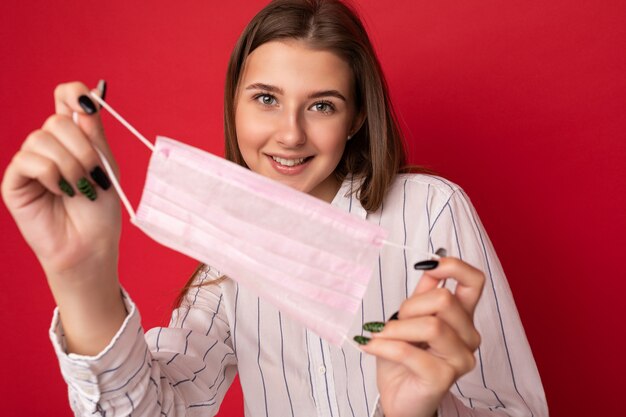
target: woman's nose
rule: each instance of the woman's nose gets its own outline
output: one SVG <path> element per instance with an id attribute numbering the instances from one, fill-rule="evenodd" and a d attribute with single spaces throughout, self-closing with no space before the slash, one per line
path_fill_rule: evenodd
<path id="1" fill-rule="evenodd" d="M 280 126 L 277 137 L 278 142 L 285 147 L 298 147 L 303 145 L 306 141 L 306 135 L 301 114 L 297 109 L 283 111 L 285 112 L 281 115 Z"/>

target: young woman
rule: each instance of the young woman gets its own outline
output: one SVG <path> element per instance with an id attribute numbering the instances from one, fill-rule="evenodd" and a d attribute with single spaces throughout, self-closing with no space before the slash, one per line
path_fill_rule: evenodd
<path id="1" fill-rule="evenodd" d="M 384 247 L 352 331 L 363 348 L 333 347 L 209 265 L 200 267 L 187 285 L 168 328 L 153 329 L 144 335 L 137 309 L 118 281 L 117 268 L 120 215 L 118 199 L 101 167 L 94 144 L 111 159 L 96 106 L 87 96 L 89 89 L 81 83 L 61 84 L 55 92 L 56 113 L 30 135 L 7 169 L 2 184 L 2 196 L 24 236 L 41 262 L 58 307 L 50 333 L 70 392 L 71 406 L 77 415 L 136 416 L 214 415 L 236 372 L 241 378 L 247 416 L 386 416 L 479 415 L 544 416 L 547 410 L 540 380 L 509 289 L 495 253 L 467 197 L 459 187 L 437 176 L 403 173 L 405 161 L 402 142 L 379 64 L 361 22 L 349 8 L 335 0 L 278 0 L 268 5 L 249 23 L 235 47 L 229 64 L 225 94 L 226 157 L 234 162 L 388 229 L 389 239 L 426 252 L 446 247 L 449 257 L 419 263 L 414 271 L 410 252 Z M 79 113 L 77 125 L 71 120 L 74 112 Z"/>

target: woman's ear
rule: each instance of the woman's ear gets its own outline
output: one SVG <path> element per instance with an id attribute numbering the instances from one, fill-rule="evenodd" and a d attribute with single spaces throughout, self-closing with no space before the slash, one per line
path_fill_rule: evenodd
<path id="1" fill-rule="evenodd" d="M 349 135 L 350 139 L 352 137 L 360 130 L 366 119 L 366 113 L 363 111 L 359 112 L 355 117 L 352 126 L 350 130 Z"/>

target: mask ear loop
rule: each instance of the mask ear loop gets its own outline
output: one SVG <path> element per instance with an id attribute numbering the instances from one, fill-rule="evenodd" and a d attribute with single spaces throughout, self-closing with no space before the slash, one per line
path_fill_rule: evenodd
<path id="1" fill-rule="evenodd" d="M 145 145 L 154 153 L 154 145 L 149 141 L 136 129 L 120 115 L 100 97 L 92 91 L 90 94 L 92 97 L 116 119 L 123 125 L 132 133 Z"/>
<path id="2" fill-rule="evenodd" d="M 136 215 L 134 210 L 122 188 L 108 160 L 100 149 L 94 144 L 92 144 L 98 155 L 118 195 L 129 215 L 132 223 L 135 221 Z M 154 145 L 150 142 L 110 106 L 100 97 L 92 91 L 90 93 L 91 97 L 95 100 L 132 133 L 145 145 L 149 148 L 151 152 L 154 152 Z M 75 124 L 78 124 L 78 114 L 73 111 L 72 118 Z"/>
<path id="3" fill-rule="evenodd" d="M 421 250 L 414 247 L 404 245 L 392 242 L 384 239 L 381 244 L 386 245 L 395 248 L 400 249 L 407 250 L 411 252 L 416 253 L 415 252 L 423 254 L 430 258 L 436 260 L 438 260 L 442 257 L 436 253 Z"/>
<path id="4" fill-rule="evenodd" d="M 126 128 L 134 135 L 153 153 L 155 149 L 154 145 L 149 141 L 133 126 L 128 122 L 117 112 L 100 97 L 92 91 L 90 94 L 94 100 L 95 100 Z M 132 207 L 113 171 L 108 161 L 102 152 L 95 146 L 94 146 L 102 161 L 106 171 L 110 178 L 117 192 L 133 223 L 134 223 L 136 216 L 135 212 Z"/>
<path id="5" fill-rule="evenodd" d="M 121 187 L 107 159 L 103 153 L 94 145 L 94 147 L 99 156 L 110 179 L 124 206 L 129 214 L 130 218 L 134 222 L 136 215 L 127 197 Z"/>

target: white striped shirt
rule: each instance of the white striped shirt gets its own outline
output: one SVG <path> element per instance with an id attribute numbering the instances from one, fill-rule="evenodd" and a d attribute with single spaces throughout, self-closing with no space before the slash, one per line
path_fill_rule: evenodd
<path id="1" fill-rule="evenodd" d="M 137 416 L 208 416 L 216 414 L 226 392 L 237 372 L 242 386 L 246 417 L 308 416 L 329 417 L 368 417 L 375 413 L 377 394 L 374 358 L 346 345 L 340 348 L 327 343 L 230 279 L 218 283 L 190 289 L 182 308 L 174 311 L 169 327 L 152 329 L 144 335 L 137 308 L 127 295 L 125 300 L 129 314 L 114 340 L 96 358 L 65 353 L 62 327 L 56 311 L 50 332 L 70 394 L 71 405 L 76 415 Z M 456 382 L 440 406 L 439 416 L 501 415 L 545 417 L 548 413 L 541 381 L 506 279 L 490 242 L 468 198 L 459 187 L 439 177 L 408 174 L 398 176 L 379 210 L 368 215 L 354 196 L 350 195 L 350 181 L 345 181 L 332 203 L 336 207 L 381 225 L 389 232 L 388 240 L 424 251 L 446 248 L 449 255 L 459 258 L 486 272 L 486 285 L 475 314 L 475 323 L 482 337 L 475 369 Z M 411 267 L 423 257 L 401 249 L 385 246 L 382 250 L 367 291 L 348 336 L 363 334 L 362 324 L 371 321 L 386 321 L 412 292 L 422 273 Z M 197 277 L 199 284 L 219 277 L 219 272 L 207 266 Z M 451 290 L 455 282 L 447 280 Z"/>

